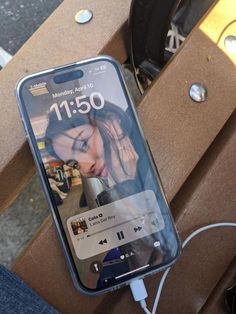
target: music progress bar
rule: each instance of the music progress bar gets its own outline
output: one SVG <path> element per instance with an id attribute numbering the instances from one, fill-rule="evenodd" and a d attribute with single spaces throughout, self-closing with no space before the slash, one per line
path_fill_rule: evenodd
<path id="1" fill-rule="evenodd" d="M 145 265 L 132 271 L 130 271 L 121 275 L 120 275 L 114 278 L 117 279 L 118 279 L 125 276 L 138 271 L 148 267 L 151 265 L 148 264 L 146 265 Z"/>

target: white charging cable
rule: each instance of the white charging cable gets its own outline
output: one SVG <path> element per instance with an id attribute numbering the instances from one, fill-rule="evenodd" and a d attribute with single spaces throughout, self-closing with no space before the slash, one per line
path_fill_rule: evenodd
<path id="1" fill-rule="evenodd" d="M 161 294 L 164 283 L 168 274 L 172 267 L 168 267 L 165 271 L 163 275 L 159 284 L 158 288 L 154 302 L 152 311 L 148 310 L 146 302 L 146 299 L 148 296 L 145 286 L 144 282 L 142 279 L 134 280 L 134 281 L 130 283 L 130 288 L 135 301 L 139 302 L 144 312 L 148 314 L 155 314 L 157 309 Z M 236 223 L 230 222 L 223 222 L 221 223 L 216 223 L 201 227 L 193 232 L 186 238 L 182 244 L 182 248 L 183 248 L 195 237 L 201 233 L 210 229 L 222 227 L 236 227 Z"/>

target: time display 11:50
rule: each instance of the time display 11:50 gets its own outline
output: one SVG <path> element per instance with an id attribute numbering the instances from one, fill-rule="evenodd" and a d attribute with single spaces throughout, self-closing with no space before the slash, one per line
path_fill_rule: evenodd
<path id="1" fill-rule="evenodd" d="M 54 111 L 54 109 L 58 119 L 58 120 L 62 120 L 62 116 L 60 110 L 64 108 L 68 118 L 72 118 L 72 114 L 76 114 L 78 112 L 82 114 L 86 114 L 89 113 L 92 108 L 99 110 L 103 108 L 105 103 L 104 98 L 101 93 L 97 92 L 92 92 L 89 97 L 83 95 L 75 97 L 75 102 L 73 101 L 69 101 L 69 104 L 67 100 L 62 101 L 60 105 L 56 103 L 52 104 L 51 108 L 50 106 L 50 111 Z M 78 110 L 74 109 L 75 104 L 78 109 Z M 70 107 L 71 105 L 72 109 Z"/>

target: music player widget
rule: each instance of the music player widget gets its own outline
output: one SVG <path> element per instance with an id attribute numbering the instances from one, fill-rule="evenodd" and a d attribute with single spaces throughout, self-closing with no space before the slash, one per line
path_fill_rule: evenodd
<path id="1" fill-rule="evenodd" d="M 154 193 L 153 191 L 147 190 L 103 206 L 96 208 L 82 214 L 71 217 L 67 220 L 67 225 L 74 248 L 77 257 L 82 260 L 105 252 L 120 246 L 160 231 L 164 228 L 164 221 Z"/>

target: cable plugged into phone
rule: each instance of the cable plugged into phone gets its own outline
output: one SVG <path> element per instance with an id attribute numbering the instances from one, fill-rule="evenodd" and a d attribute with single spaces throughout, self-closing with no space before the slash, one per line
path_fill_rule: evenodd
<path id="1" fill-rule="evenodd" d="M 171 269 L 171 267 L 170 267 L 165 270 L 165 271 L 161 279 L 156 295 L 154 302 L 152 311 L 150 311 L 147 307 L 146 300 L 148 296 L 144 282 L 142 279 L 135 280 L 131 282 L 129 286 L 130 286 L 131 292 L 135 301 L 139 303 L 144 312 L 148 314 L 155 314 L 157 309 L 161 294 L 162 289 L 167 276 Z M 236 223 L 230 222 L 223 222 L 221 223 L 217 223 L 204 226 L 196 230 L 189 235 L 182 244 L 182 248 L 183 248 L 195 237 L 201 233 L 210 229 L 222 227 L 236 227 Z"/>
<path id="2" fill-rule="evenodd" d="M 135 301 L 140 303 L 140 305 L 145 312 L 147 313 L 151 313 L 147 308 L 146 299 L 148 296 L 145 285 L 143 279 L 139 279 L 131 282 L 130 285 L 129 285 L 134 299 Z"/>

